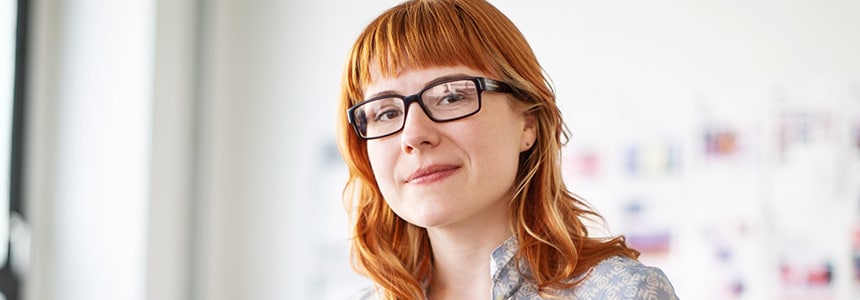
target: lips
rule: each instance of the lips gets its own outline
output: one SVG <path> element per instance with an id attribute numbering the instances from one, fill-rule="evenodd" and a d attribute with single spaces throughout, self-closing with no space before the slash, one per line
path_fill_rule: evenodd
<path id="1" fill-rule="evenodd" d="M 404 180 L 405 183 L 420 184 L 424 184 L 434 182 L 442 179 L 447 177 L 455 172 L 459 169 L 459 166 L 451 165 L 432 165 L 420 168 L 417 170 Z"/>

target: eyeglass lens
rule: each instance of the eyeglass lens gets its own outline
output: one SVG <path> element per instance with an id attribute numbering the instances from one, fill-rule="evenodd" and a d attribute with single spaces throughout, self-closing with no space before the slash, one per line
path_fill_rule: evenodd
<path id="1" fill-rule="evenodd" d="M 480 108 L 479 97 L 479 91 L 474 81 L 470 79 L 459 80 L 444 82 L 428 87 L 418 94 L 420 98 L 419 103 L 424 111 L 433 121 L 440 122 L 456 119 L 476 112 Z M 404 126 L 407 108 L 405 99 L 412 97 L 393 96 L 371 100 L 363 103 L 353 110 L 355 124 L 363 137 L 368 138 L 381 137 L 398 131 Z"/>

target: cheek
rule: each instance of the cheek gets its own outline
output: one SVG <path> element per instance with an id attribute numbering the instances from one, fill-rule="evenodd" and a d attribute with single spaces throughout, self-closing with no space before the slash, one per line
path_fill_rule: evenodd
<path id="1" fill-rule="evenodd" d="M 481 160 L 482 168 L 489 172 L 498 179 L 513 180 L 519 166 L 519 159 L 521 146 L 522 128 L 513 116 L 504 115 L 504 118 L 493 119 L 492 121 L 482 125 L 479 131 L 473 133 L 476 135 L 468 139 L 470 146 L 477 157 L 475 159 Z"/>
<path id="2" fill-rule="evenodd" d="M 367 144 L 367 151 L 373 174 L 384 195 L 393 179 L 395 161 L 394 156 L 389 147 L 380 142 L 372 141 Z"/>
<path id="3" fill-rule="evenodd" d="M 518 121 L 512 116 L 502 115 L 505 116 L 486 120 L 475 124 L 472 128 L 459 131 L 462 132 L 469 132 L 469 135 L 464 137 L 464 142 L 472 144 L 471 148 L 480 149 L 482 153 L 490 152 L 507 157 L 511 155 L 518 157 L 522 134 L 522 127 Z"/>

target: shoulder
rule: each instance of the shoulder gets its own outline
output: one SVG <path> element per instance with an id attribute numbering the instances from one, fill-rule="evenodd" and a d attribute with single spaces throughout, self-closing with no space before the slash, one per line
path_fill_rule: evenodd
<path id="1" fill-rule="evenodd" d="M 380 298 L 377 295 L 376 290 L 372 287 L 367 287 L 358 291 L 348 298 L 346 299 L 349 300 L 375 300 Z"/>
<path id="2" fill-rule="evenodd" d="M 615 256 L 606 259 L 597 265 L 587 274 L 585 279 L 574 289 L 578 299 L 677 299 L 674 289 L 665 273 L 658 268 L 647 266 L 635 260 L 625 257 Z"/>

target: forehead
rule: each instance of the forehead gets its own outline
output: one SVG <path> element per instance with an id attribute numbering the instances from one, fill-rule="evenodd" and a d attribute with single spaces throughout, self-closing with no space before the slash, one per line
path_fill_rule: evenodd
<path id="1" fill-rule="evenodd" d="M 397 73 L 385 76 L 377 65 L 372 65 L 370 69 L 370 80 L 364 91 L 365 98 L 377 94 L 384 92 L 391 92 L 403 95 L 408 94 L 416 93 L 431 83 L 443 77 L 454 75 L 486 77 L 488 74 L 463 66 L 455 66 L 449 67 L 443 66 L 417 69 L 415 68 L 407 68 Z"/>

